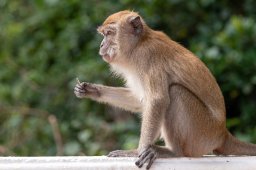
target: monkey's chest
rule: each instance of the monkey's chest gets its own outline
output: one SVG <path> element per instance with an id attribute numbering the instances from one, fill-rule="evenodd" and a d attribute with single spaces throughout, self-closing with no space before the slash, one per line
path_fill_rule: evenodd
<path id="1" fill-rule="evenodd" d="M 126 81 L 126 86 L 129 87 L 129 88 L 134 96 L 140 101 L 142 102 L 144 97 L 144 89 L 140 79 L 139 79 L 138 75 L 134 74 L 131 69 L 125 69 L 125 66 L 122 67 L 114 64 L 111 65 L 112 70 L 123 77 Z"/>
<path id="2" fill-rule="evenodd" d="M 139 78 L 135 76 L 131 75 L 127 75 L 126 80 L 127 80 L 126 84 L 131 90 L 134 96 L 137 97 L 142 103 L 144 96 L 144 89 Z"/>

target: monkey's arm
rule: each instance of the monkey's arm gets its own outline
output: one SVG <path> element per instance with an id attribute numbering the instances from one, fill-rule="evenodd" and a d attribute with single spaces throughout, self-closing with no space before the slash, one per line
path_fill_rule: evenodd
<path id="1" fill-rule="evenodd" d="M 93 100 L 115 106 L 132 112 L 141 112 L 142 110 L 142 105 L 140 101 L 135 97 L 134 96 L 128 88 L 118 87 L 112 87 L 95 84 L 88 83 L 84 82 L 80 83 L 78 82 L 74 89 L 74 91 L 75 95 L 79 98 L 89 98 Z"/>
<path id="2" fill-rule="evenodd" d="M 158 75 L 155 73 L 156 77 L 146 77 L 146 83 L 148 86 L 146 90 L 147 92 L 145 98 L 145 102 L 143 102 L 145 105 L 142 116 L 142 121 L 140 138 L 138 150 L 139 158 L 136 162 L 136 166 L 141 167 L 145 162 L 149 161 L 148 167 L 150 167 L 154 160 L 158 157 L 162 157 L 163 155 L 162 149 L 159 149 L 154 145 L 156 140 L 159 136 L 162 125 L 164 118 L 170 104 L 170 101 L 168 89 L 168 83 L 165 81 L 167 80 L 165 75 Z M 164 149 L 166 152 L 171 153 L 171 152 Z"/>

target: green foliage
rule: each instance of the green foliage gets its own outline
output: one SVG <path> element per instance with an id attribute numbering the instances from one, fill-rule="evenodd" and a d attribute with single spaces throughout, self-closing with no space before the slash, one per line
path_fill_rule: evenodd
<path id="1" fill-rule="evenodd" d="M 110 85 L 120 85 L 121 81 L 112 78 L 107 66 L 98 55 L 98 48 L 101 38 L 96 32 L 97 26 L 110 14 L 123 9 L 133 9 L 141 14 L 149 25 L 155 29 L 164 31 L 171 37 L 193 51 L 204 61 L 214 74 L 221 87 L 225 97 L 228 117 L 227 126 L 239 137 L 248 141 L 256 142 L 256 96 L 256 15 L 255 10 L 256 2 L 252 0 L 234 1 L 198 0 L 194 1 L 176 0 L 152 0 L 136 1 L 132 0 L 108 1 L 84 1 L 72 0 L 68 1 L 52 0 L 21 1 L 8 0 L 0 0 L 0 88 L 0 155 L 54 155 L 58 153 L 66 155 L 96 155 L 105 154 L 109 151 L 118 148 L 129 149 L 137 147 L 139 132 L 139 120 L 134 116 L 88 100 L 78 100 L 73 93 L 76 76 L 81 80 Z M 51 116 L 57 117 L 57 123 L 49 120 Z M 59 142 L 55 136 L 59 134 L 63 137 Z"/>

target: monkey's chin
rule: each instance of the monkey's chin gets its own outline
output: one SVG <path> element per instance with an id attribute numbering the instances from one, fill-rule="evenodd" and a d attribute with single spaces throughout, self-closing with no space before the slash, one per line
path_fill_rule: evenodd
<path id="1" fill-rule="evenodd" d="M 103 60 L 108 63 L 109 63 L 113 60 L 113 56 L 111 56 L 107 54 L 103 55 L 102 56 Z"/>

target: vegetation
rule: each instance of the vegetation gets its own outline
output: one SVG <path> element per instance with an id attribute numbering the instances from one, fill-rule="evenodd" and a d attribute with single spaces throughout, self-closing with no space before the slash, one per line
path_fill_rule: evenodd
<path id="1" fill-rule="evenodd" d="M 240 139 L 256 143 L 256 14 L 255 9 L 256 1 L 250 0 L 238 1 L 218 0 L 197 0 L 193 1 L 177 0 L 149 0 L 137 1 L 133 0 L 87 1 L 72 0 L 68 1 L 52 0 L 37 0 L 33 1 L 21 0 L 0 0 L 0 117 L 0 155 L 21 155 L 25 156 L 38 155 L 100 155 L 114 149 L 128 149 L 137 147 L 139 132 L 139 120 L 136 116 L 117 109 L 95 103 L 89 100 L 78 100 L 73 93 L 76 77 L 81 80 L 116 86 L 122 84 L 121 80 L 111 77 L 107 64 L 98 56 L 98 47 L 102 38 L 96 32 L 97 26 L 109 15 L 119 10 L 132 9 L 139 12 L 145 19 L 148 24 L 155 29 L 162 30 L 175 40 L 191 50 L 199 56 L 212 71 L 220 85 L 226 100 L 227 114 L 227 127 Z"/>

